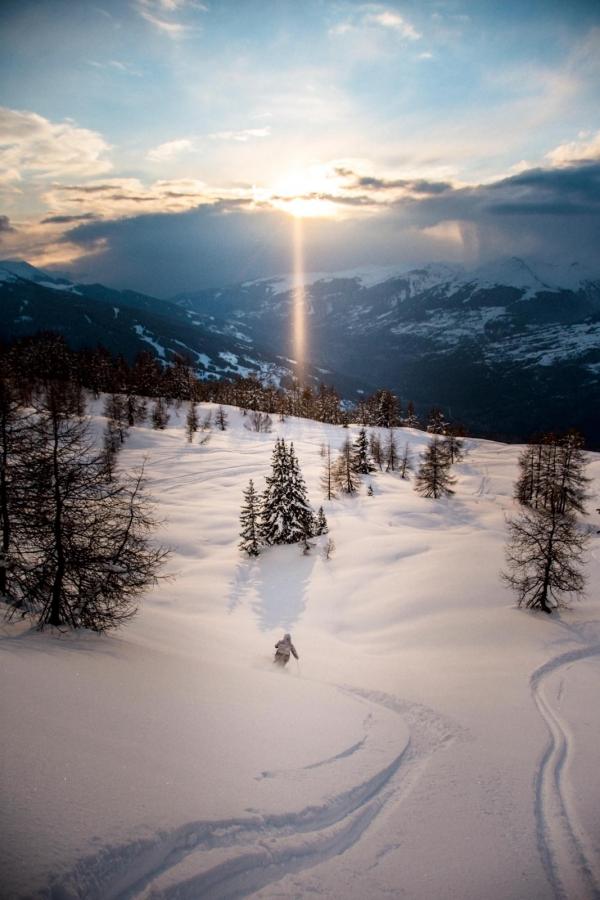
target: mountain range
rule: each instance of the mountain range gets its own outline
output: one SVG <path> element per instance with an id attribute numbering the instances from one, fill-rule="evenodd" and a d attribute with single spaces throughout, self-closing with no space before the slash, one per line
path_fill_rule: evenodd
<path id="1" fill-rule="evenodd" d="M 422 415 L 433 405 L 440 405 L 453 420 L 461 420 L 473 433 L 522 440 L 536 431 L 577 427 L 585 431 L 589 446 L 600 447 L 600 277 L 578 265 L 544 265 L 513 257 L 471 270 L 455 265 L 436 263 L 411 269 L 366 269 L 340 273 L 304 275 L 302 288 L 292 277 L 279 277 L 181 294 L 165 301 L 129 290 L 119 291 L 101 285 L 77 284 L 39 270 L 21 261 L 0 261 L 0 338 L 9 339 L 42 329 L 59 330 L 75 348 L 100 343 L 130 359 L 142 348 L 167 361 L 174 352 L 191 356 L 202 378 L 254 374 L 280 383 L 298 374 L 293 347 L 294 308 L 303 303 L 307 325 L 307 361 L 302 371 L 308 383 L 333 383 L 347 400 L 355 400 L 381 386 L 395 390 L 404 404 L 411 399 Z"/>

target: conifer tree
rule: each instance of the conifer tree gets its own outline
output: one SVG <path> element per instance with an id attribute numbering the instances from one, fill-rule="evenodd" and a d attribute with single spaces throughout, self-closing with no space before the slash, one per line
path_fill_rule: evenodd
<path id="1" fill-rule="evenodd" d="M 121 449 L 122 445 L 120 440 L 119 431 L 113 420 L 109 419 L 105 427 L 103 435 L 103 459 L 107 480 L 112 482 L 113 478 L 117 456 Z"/>
<path id="2" fill-rule="evenodd" d="M 583 448 L 584 444 L 583 436 L 576 431 L 570 431 L 561 437 L 558 458 L 556 486 L 556 505 L 559 513 L 564 513 L 570 511 L 585 513 L 585 503 L 589 496 L 587 492 L 587 485 L 591 482 L 585 473 L 587 462 Z"/>
<path id="3" fill-rule="evenodd" d="M 306 487 L 294 449 L 292 442 L 289 449 L 289 486 L 288 491 L 289 513 L 289 543 L 300 541 L 305 541 L 314 534 L 315 526 L 315 520 L 313 511 L 308 500 Z"/>
<path id="4" fill-rule="evenodd" d="M 287 492 L 289 463 L 287 450 L 283 439 L 277 438 L 272 454 L 271 473 L 266 479 L 266 487 L 262 497 L 261 518 L 261 537 L 266 544 L 277 544 L 286 542 L 288 529 L 287 512 Z"/>
<path id="5" fill-rule="evenodd" d="M 416 428 L 420 428 L 420 422 L 416 414 L 414 405 L 412 401 L 409 401 L 407 405 L 406 416 L 403 420 L 403 425 L 406 427 Z"/>
<path id="6" fill-rule="evenodd" d="M 376 432 L 372 432 L 369 437 L 369 449 L 371 457 L 376 466 L 381 470 L 383 469 L 384 457 L 384 453 L 380 437 Z"/>
<path id="7" fill-rule="evenodd" d="M 248 556 L 255 557 L 260 554 L 260 500 L 254 488 L 253 480 L 251 478 L 247 488 L 244 492 L 244 503 L 242 507 L 240 516 L 241 528 L 240 534 L 241 540 L 239 547 L 246 552 Z"/>
<path id="8" fill-rule="evenodd" d="M 434 437 L 425 451 L 421 456 L 422 461 L 415 481 L 415 490 L 424 497 L 437 499 L 443 496 L 451 496 L 454 492 L 451 486 L 455 483 L 455 479 L 450 475 L 448 458 L 443 449 L 442 442 L 438 437 Z"/>
<path id="9" fill-rule="evenodd" d="M 270 544 L 294 543 L 301 540 L 306 541 L 314 532 L 314 515 L 307 498 L 306 488 L 293 447 L 287 448 L 284 439 L 277 439 L 273 452 L 271 475 L 266 479 L 267 485 L 263 496 L 261 522 L 261 536 L 265 543 Z"/>
<path id="10" fill-rule="evenodd" d="M 199 420 L 196 403 L 193 399 L 190 403 L 186 419 L 186 432 L 187 438 L 190 443 L 193 441 L 194 434 L 198 431 L 199 425 Z"/>
<path id="11" fill-rule="evenodd" d="M 589 481 L 585 474 L 586 459 L 583 450 L 583 438 L 576 432 L 572 431 L 560 436 L 546 434 L 530 445 L 523 451 L 519 458 L 520 475 L 515 485 L 515 497 L 521 504 L 535 509 L 555 507 L 558 512 L 584 512 L 584 506 L 587 498 L 586 487 Z"/>
<path id="12" fill-rule="evenodd" d="M 162 397 L 158 397 L 155 402 L 151 413 L 152 427 L 156 430 L 164 430 L 168 424 L 169 418 L 168 408 L 166 402 Z"/>
<path id="13" fill-rule="evenodd" d="M 316 536 L 320 536 L 329 532 L 327 520 L 324 513 L 323 506 L 320 506 L 315 520 L 315 528 L 314 532 Z"/>
<path id="14" fill-rule="evenodd" d="M 339 456 L 336 462 L 334 473 L 336 486 L 344 493 L 351 494 L 355 494 L 358 490 L 360 483 L 360 479 L 353 466 L 353 451 L 349 438 L 347 438 L 341 448 Z"/>
<path id="15" fill-rule="evenodd" d="M 118 437 L 120 443 L 124 444 L 127 434 L 128 424 L 127 405 L 124 395 L 117 393 L 112 393 L 107 397 L 104 408 L 104 414 L 112 424 L 111 429 Z"/>
<path id="16" fill-rule="evenodd" d="M 363 426 L 359 432 L 352 446 L 352 466 L 355 473 L 362 474 L 369 474 L 375 471 L 375 468 L 370 461 L 369 454 L 369 445 L 366 430 Z"/>
<path id="17" fill-rule="evenodd" d="M 113 473 L 113 481 L 107 481 L 104 456 L 95 449 L 89 420 L 73 414 L 59 391 L 50 386 L 38 404 L 28 434 L 26 481 L 24 488 L 30 500 L 25 517 L 20 542 L 20 551 L 27 563 L 18 573 L 18 601 L 13 604 L 34 615 L 40 628 L 46 625 L 89 628 L 97 632 L 116 627 L 135 613 L 137 597 L 156 581 L 167 550 L 149 545 L 148 535 L 157 524 L 152 514 L 152 504 L 145 492 L 143 470 L 131 479 Z"/>
<path id="18" fill-rule="evenodd" d="M 143 398 L 131 393 L 127 395 L 125 402 L 127 421 L 129 427 L 143 424 L 146 420 L 147 416 L 147 406 L 146 402 Z"/>
<path id="19" fill-rule="evenodd" d="M 579 529 L 573 512 L 560 513 L 556 506 L 545 507 L 524 509 L 521 514 L 508 522 L 509 535 L 506 551 L 507 571 L 502 573 L 503 580 L 517 593 L 518 605 L 551 613 L 552 609 L 566 605 L 565 596 L 582 594 L 585 580 L 581 570 L 587 538 Z"/>
<path id="20" fill-rule="evenodd" d="M 464 457 L 464 442 L 450 430 L 445 437 L 442 444 L 443 449 L 447 456 L 451 465 L 460 460 Z"/>
<path id="21" fill-rule="evenodd" d="M 28 462 L 26 456 L 26 440 L 29 418 L 19 401 L 15 387 L 9 378 L 0 373 L 0 598 L 12 603 L 16 603 L 11 584 L 11 576 L 18 565 L 18 549 L 21 534 L 23 513 L 30 501 L 24 488 L 24 476 Z"/>
<path id="22" fill-rule="evenodd" d="M 443 435 L 446 434 L 449 424 L 446 420 L 442 410 L 436 407 L 434 407 L 430 410 L 428 419 L 427 430 L 430 433 Z"/>
<path id="23" fill-rule="evenodd" d="M 398 467 L 398 452 L 395 437 L 394 430 L 390 428 L 384 452 L 386 463 L 386 471 L 395 471 Z"/>
<path id="24" fill-rule="evenodd" d="M 227 426 L 228 418 L 227 414 L 223 406 L 219 405 L 216 412 L 215 417 L 215 424 L 221 431 L 225 431 Z"/>
<path id="25" fill-rule="evenodd" d="M 409 474 L 413 467 L 412 455 L 410 451 L 410 447 L 408 442 L 406 442 L 401 456 L 399 462 L 398 469 L 402 479 L 406 480 L 410 477 Z"/>
<path id="26" fill-rule="evenodd" d="M 325 458 L 323 472 L 321 479 L 321 485 L 324 491 L 325 499 L 330 500 L 335 499 L 337 496 L 335 489 L 336 481 L 336 477 L 335 468 L 332 462 L 331 455 L 331 446 L 328 444 L 325 450 Z"/>

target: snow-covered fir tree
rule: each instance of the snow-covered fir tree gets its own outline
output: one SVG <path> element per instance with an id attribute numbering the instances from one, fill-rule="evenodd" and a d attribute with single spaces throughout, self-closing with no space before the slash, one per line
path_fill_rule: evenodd
<path id="1" fill-rule="evenodd" d="M 323 506 L 320 506 L 315 519 L 315 525 L 314 532 L 315 536 L 319 536 L 328 533 L 329 529 L 326 517 L 324 513 Z"/>
<path id="2" fill-rule="evenodd" d="M 265 543 L 272 545 L 294 543 L 307 540 L 314 533 L 314 515 L 308 501 L 306 488 L 292 444 L 288 450 L 284 439 L 277 439 L 272 456 L 272 471 L 266 480 L 267 484 L 262 498 L 261 527 L 261 536 Z"/>
<path id="3" fill-rule="evenodd" d="M 402 423 L 405 427 L 416 428 L 420 428 L 420 422 L 415 410 L 413 402 L 409 401 L 407 405 L 406 412 L 406 416 L 403 418 Z"/>
<path id="4" fill-rule="evenodd" d="M 313 536 L 315 529 L 315 519 L 313 511 L 308 500 L 307 490 L 294 449 L 292 442 L 289 449 L 289 494 L 290 539 L 288 542 L 293 543 L 300 541 L 306 542 L 309 537 Z"/>
<path id="5" fill-rule="evenodd" d="M 434 437 L 425 451 L 421 456 L 422 461 L 416 477 L 415 490 L 424 497 L 437 499 L 443 496 L 451 496 L 454 492 L 452 486 L 456 481 L 450 474 L 450 465 L 447 455 L 444 451 L 442 442 L 438 437 Z"/>
<path id="6" fill-rule="evenodd" d="M 370 474 L 376 470 L 370 460 L 369 445 L 366 429 L 362 426 L 352 446 L 352 466 L 355 473 L 362 474 Z"/>
<path id="7" fill-rule="evenodd" d="M 441 409 L 435 407 L 430 410 L 428 418 L 427 429 L 428 432 L 434 434 L 445 435 L 449 426 L 449 423 L 446 419 Z"/>
<path id="8" fill-rule="evenodd" d="M 251 478 L 243 496 L 244 500 L 241 510 L 240 517 L 241 530 L 240 535 L 241 539 L 239 547 L 252 557 L 257 557 L 260 553 L 260 499 L 254 487 L 253 481 Z"/>
<path id="9" fill-rule="evenodd" d="M 373 398 L 375 425 L 388 428 L 396 426 L 400 423 L 400 407 L 398 399 L 392 392 L 386 389 L 382 389 L 377 391 Z"/>

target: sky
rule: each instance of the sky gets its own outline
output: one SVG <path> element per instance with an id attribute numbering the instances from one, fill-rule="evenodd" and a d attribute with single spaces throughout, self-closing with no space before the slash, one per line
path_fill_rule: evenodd
<path id="1" fill-rule="evenodd" d="M 509 255 L 600 264 L 600 4 L 586 0 L 504 0 L 428 0 L 380 3 L 270 0 L 4 0 L 0 6 L 0 258 L 18 258 L 80 278 L 167 296 L 184 290 L 223 285 L 291 271 L 298 230 L 302 232 L 304 266 L 310 271 L 336 271 L 363 265 L 413 265 L 440 259 L 472 265 Z"/>

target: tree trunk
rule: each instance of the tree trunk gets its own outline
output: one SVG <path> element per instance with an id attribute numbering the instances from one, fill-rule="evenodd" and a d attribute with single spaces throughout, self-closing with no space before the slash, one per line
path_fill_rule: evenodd
<path id="1" fill-rule="evenodd" d="M 544 570 L 544 577 L 542 585 L 542 591 L 539 605 L 544 612 L 551 614 L 552 611 L 547 602 L 548 596 L 548 591 L 550 580 L 550 573 L 553 557 L 553 539 L 555 528 L 554 524 L 553 524 L 546 551 L 546 560 Z"/>

